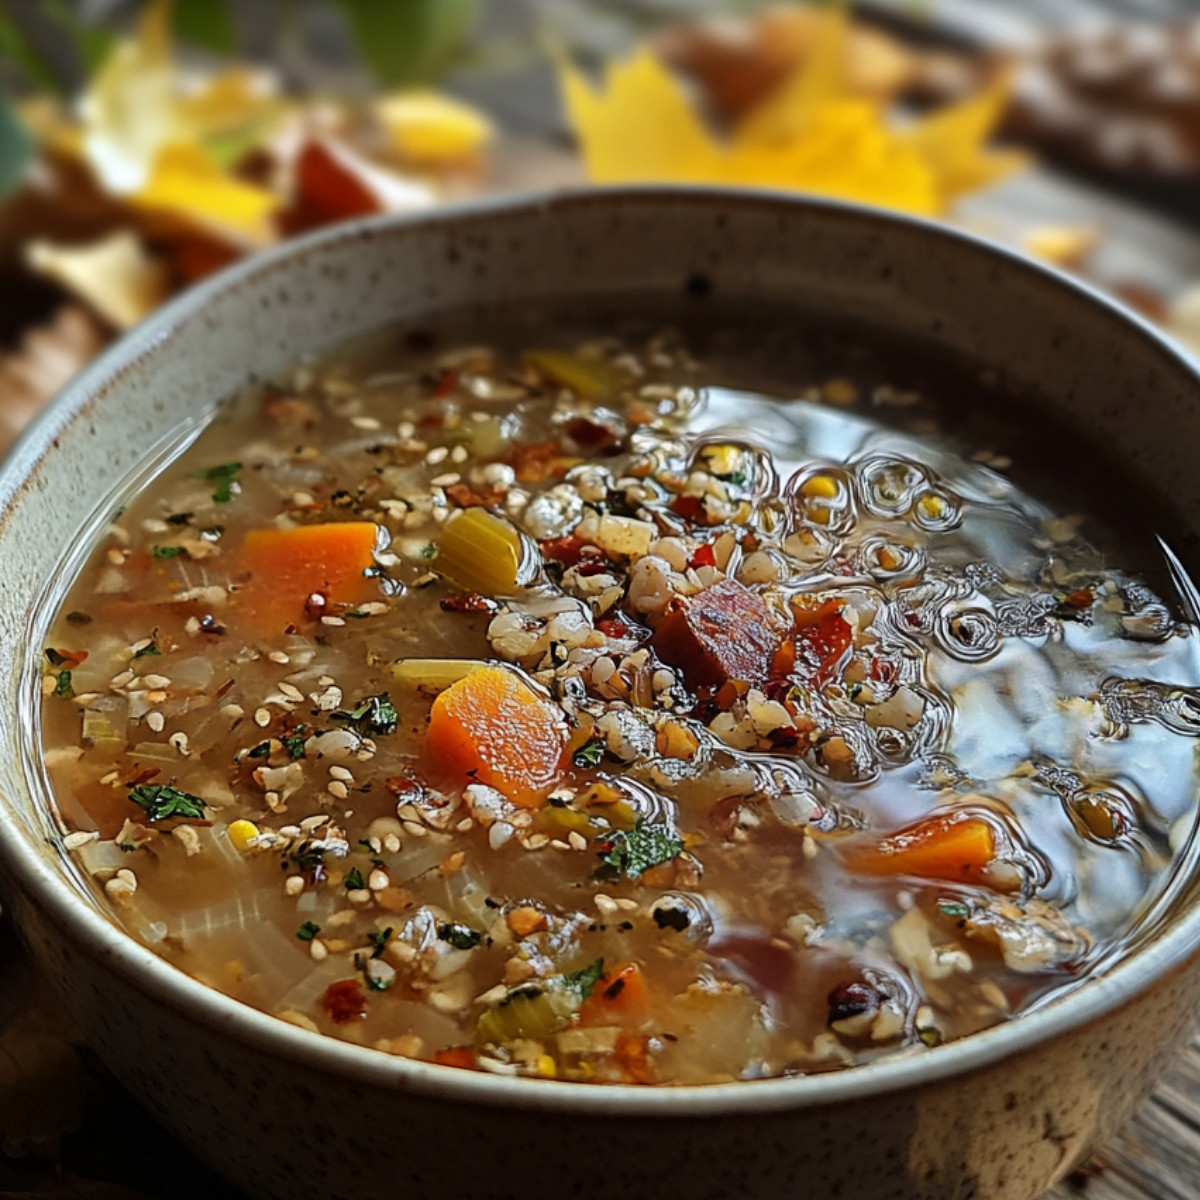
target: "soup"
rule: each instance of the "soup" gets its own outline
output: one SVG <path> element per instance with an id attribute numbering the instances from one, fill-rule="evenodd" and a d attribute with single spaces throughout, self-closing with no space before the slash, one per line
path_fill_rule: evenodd
<path id="1" fill-rule="evenodd" d="M 1166 906 L 1193 837 L 1199 697 L 1195 631 L 1149 576 L 1116 569 L 1118 543 L 1010 481 L 998 450 L 963 458 L 934 428 L 942 407 L 858 359 L 841 375 L 780 371 L 750 387 L 746 355 L 669 333 L 574 341 L 519 334 L 453 341 L 449 331 L 392 330 L 235 398 L 116 510 L 62 596 L 45 639 L 40 734 L 66 848 L 128 931 L 200 981 L 299 1026 L 397 1055 L 497 1073 L 595 1083 L 692 1084 L 826 1071 L 931 1048 L 1003 1021 L 1095 976 Z M 1158 549 L 1145 534 L 1124 560 L 1152 559 Z"/>

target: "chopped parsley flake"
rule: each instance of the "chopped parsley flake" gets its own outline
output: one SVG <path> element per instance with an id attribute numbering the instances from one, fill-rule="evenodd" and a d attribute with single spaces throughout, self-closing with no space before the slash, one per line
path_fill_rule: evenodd
<path id="1" fill-rule="evenodd" d="M 152 639 L 149 643 L 134 653 L 133 658 L 135 660 L 145 657 L 152 656 L 160 656 L 162 652 L 156 640 Z"/>
<path id="2" fill-rule="evenodd" d="M 428 543 L 421 548 L 419 552 L 421 558 L 427 560 L 432 560 L 436 558 L 438 553 L 438 547 L 433 543 Z"/>
<path id="3" fill-rule="evenodd" d="M 438 926 L 437 933 L 439 939 L 447 942 L 454 948 L 460 950 L 470 950 L 477 946 L 483 937 L 481 933 L 467 926 L 456 923 L 443 923 Z"/>
<path id="4" fill-rule="evenodd" d="M 723 474 L 717 474 L 716 478 L 737 487 L 744 487 L 748 481 L 748 473 L 742 469 Z"/>
<path id="5" fill-rule="evenodd" d="M 319 934 L 321 927 L 311 921 L 306 921 L 298 928 L 295 936 L 301 941 L 310 942 Z"/>
<path id="6" fill-rule="evenodd" d="M 271 744 L 270 740 L 266 740 L 250 748 L 247 752 L 247 757 L 254 758 L 264 758 L 269 757 L 271 750 Z"/>
<path id="7" fill-rule="evenodd" d="M 952 901 L 943 901 L 938 904 L 938 911 L 940 915 L 955 919 L 966 919 L 970 914 L 968 906 L 964 903 Z"/>
<path id="8" fill-rule="evenodd" d="M 579 971 L 562 976 L 562 983 L 565 988 L 575 992 L 579 995 L 581 1001 L 588 999 L 596 985 L 604 975 L 604 959 L 601 957 Z"/>
<path id="9" fill-rule="evenodd" d="M 280 738 L 281 743 L 293 761 L 305 757 L 305 744 L 308 735 L 307 726 L 299 725 L 290 733 Z"/>
<path id="10" fill-rule="evenodd" d="M 396 731 L 399 721 L 399 715 L 390 698 L 389 693 L 385 692 L 362 699 L 354 709 L 337 711 L 332 714 L 332 719 L 353 729 L 360 734 L 389 734 Z"/>
<path id="11" fill-rule="evenodd" d="M 232 499 L 234 478 L 243 466 L 240 462 L 230 462 L 195 472 L 195 478 L 214 482 L 216 486 L 212 494 L 213 501 L 217 503 L 227 503 Z"/>
<path id="12" fill-rule="evenodd" d="M 640 817 L 633 831 L 619 831 L 601 839 L 601 857 L 606 866 L 631 880 L 639 878 L 647 870 L 676 858 L 683 850 L 683 842 L 664 826 L 645 824 Z"/>
<path id="13" fill-rule="evenodd" d="M 379 958 L 383 953 L 394 932 L 393 927 L 388 927 L 383 930 L 379 930 L 368 933 L 368 940 L 373 947 L 371 958 Z"/>
<path id="14" fill-rule="evenodd" d="M 176 557 L 185 553 L 184 548 L 180 546 L 166 545 L 160 545 L 156 544 L 151 547 L 151 552 L 154 558 L 161 559 L 167 559 Z"/>
<path id="15" fill-rule="evenodd" d="M 61 698 L 70 698 L 74 696 L 74 692 L 72 684 L 72 672 L 69 670 L 63 670 L 57 674 L 57 681 L 54 690 L 54 696 Z"/>
<path id="16" fill-rule="evenodd" d="M 357 868 L 352 868 L 345 878 L 344 885 L 347 890 L 363 890 L 366 885 L 360 870 Z"/>
<path id="17" fill-rule="evenodd" d="M 204 818 L 204 801 L 200 798 L 167 785 L 139 785 L 129 791 L 129 799 L 145 810 L 149 821 L 156 822 L 178 817 L 189 818 Z"/>
<path id="18" fill-rule="evenodd" d="M 583 769 L 599 766 L 603 758 L 605 748 L 603 743 L 599 741 L 589 741 L 576 752 L 573 757 L 573 762 L 576 767 Z"/>

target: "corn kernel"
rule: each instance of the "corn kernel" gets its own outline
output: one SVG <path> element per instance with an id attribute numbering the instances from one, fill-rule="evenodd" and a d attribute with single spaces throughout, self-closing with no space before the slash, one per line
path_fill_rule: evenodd
<path id="1" fill-rule="evenodd" d="M 839 489 L 837 481 L 828 475 L 814 475 L 806 480 L 801 484 L 800 491 L 803 496 L 812 498 L 833 499 L 838 495 Z"/>
<path id="2" fill-rule="evenodd" d="M 918 500 L 917 506 L 921 513 L 926 519 L 935 520 L 942 518 L 946 512 L 946 504 L 942 498 L 932 493 L 927 493 Z"/>
<path id="3" fill-rule="evenodd" d="M 557 1071 L 555 1060 L 550 1054 L 542 1054 L 537 1057 L 536 1067 L 538 1075 L 543 1078 L 552 1079 L 556 1077 Z"/>
<path id="4" fill-rule="evenodd" d="M 227 833 L 230 841 L 239 852 L 245 853 L 249 846 L 249 841 L 258 836 L 260 832 L 257 826 L 251 821 L 240 819 L 231 823 L 228 828 Z"/>

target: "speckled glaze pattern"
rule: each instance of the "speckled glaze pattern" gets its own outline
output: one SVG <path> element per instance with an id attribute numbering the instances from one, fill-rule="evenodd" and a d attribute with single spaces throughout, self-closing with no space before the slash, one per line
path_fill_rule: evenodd
<path id="1" fill-rule="evenodd" d="M 5 896 L 35 956 L 111 1069 L 192 1147 L 257 1199 L 332 1200 L 392 1195 L 537 1200 L 569 1196 L 906 1200 L 1032 1200 L 1113 1130 L 1148 1089 L 1190 1027 L 1200 999 L 1200 884 L 1187 889 L 1172 924 L 1120 966 L 1033 1014 L 956 1044 L 833 1075 L 696 1089 L 597 1088 L 495 1077 L 405 1061 L 308 1034 L 205 990 L 122 934 L 70 884 L 47 815 L 16 754 L 28 724 L 14 682 L 0 703 L 0 868 Z M 799 302 L 937 341 L 1003 376 L 1011 390 L 1041 393 L 1088 438 L 1119 448 L 1128 463 L 1170 497 L 1179 521 L 1174 543 L 1191 553 L 1200 531 L 1200 409 L 1195 368 L 1140 321 L 1063 277 L 961 234 L 861 209 L 764 193 L 634 188 L 507 200 L 333 230 L 238 267 L 183 297 L 121 342 L 68 388 L 0 471 L 0 675 L 21 678 L 32 599 L 101 497 L 176 424 L 249 381 L 388 321 L 471 304 L 525 304 L 638 291 L 690 306 L 710 295 Z"/>

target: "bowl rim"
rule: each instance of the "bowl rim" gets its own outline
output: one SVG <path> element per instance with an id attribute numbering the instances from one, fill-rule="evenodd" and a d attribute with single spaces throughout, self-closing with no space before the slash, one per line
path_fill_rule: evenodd
<path id="1" fill-rule="evenodd" d="M 709 1117 L 806 1109 L 865 1099 L 964 1076 L 1112 1014 L 1200 952 L 1200 903 L 1196 903 L 1104 973 L 1037 1009 L 934 1050 L 903 1053 L 844 1071 L 707 1085 L 640 1087 L 628 1085 L 594 1086 L 460 1070 L 391 1055 L 297 1027 L 204 985 L 136 941 L 100 911 L 84 904 L 0 797 L 0 866 L 75 948 L 134 988 L 216 1035 L 312 1069 L 389 1090 L 484 1107 L 662 1118 Z M 787 209 L 790 213 L 865 222 L 883 231 L 903 229 L 992 256 L 1007 270 L 1030 273 L 1079 302 L 1099 308 L 1150 342 L 1152 350 L 1197 378 L 1197 361 L 1149 321 L 1091 285 L 978 234 L 925 218 L 840 200 L 775 189 L 649 184 L 614 187 L 573 187 L 478 198 L 410 213 L 372 216 L 319 230 L 238 262 L 185 291 L 117 341 L 70 381 L 33 421 L 0 467 L 0 534 L 10 525 L 15 503 L 62 430 L 167 341 L 180 325 L 201 315 L 209 304 L 228 292 L 254 286 L 294 260 L 362 238 L 509 215 L 537 219 L 580 206 L 697 205 Z"/>

